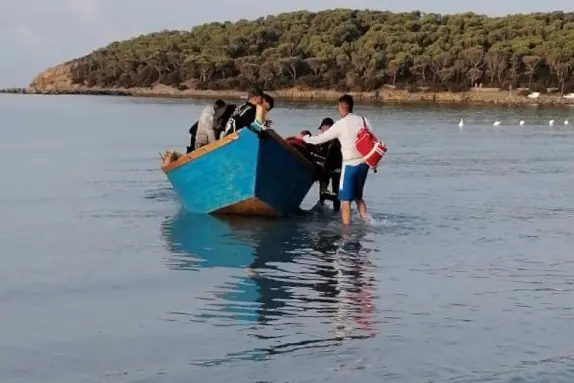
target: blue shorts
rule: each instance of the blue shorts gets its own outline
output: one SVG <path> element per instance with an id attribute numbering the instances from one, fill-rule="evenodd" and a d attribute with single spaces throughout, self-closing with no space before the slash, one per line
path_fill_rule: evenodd
<path id="1" fill-rule="evenodd" d="M 344 201 L 355 201 L 363 199 L 363 189 L 368 175 L 369 167 L 367 164 L 363 163 L 355 166 L 346 165 L 342 166 L 340 185 L 338 196 L 339 200 Z"/>

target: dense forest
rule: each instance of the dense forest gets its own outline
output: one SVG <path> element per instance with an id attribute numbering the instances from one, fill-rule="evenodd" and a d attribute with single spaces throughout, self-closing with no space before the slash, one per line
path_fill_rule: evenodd
<path id="1" fill-rule="evenodd" d="M 111 44 L 73 62 L 71 76 L 74 83 L 92 87 L 119 88 L 150 87 L 156 84 L 163 84 L 181 89 L 243 89 L 256 84 L 268 90 L 298 87 L 304 89 L 330 89 L 344 91 L 373 91 L 386 84 L 413 91 L 420 89 L 462 91 L 474 86 L 494 87 L 504 89 L 523 87 L 544 93 L 550 87 L 561 93 L 574 88 L 574 79 L 570 76 L 574 67 L 574 13 L 557 12 L 516 15 L 494 18 L 472 13 L 445 15 L 418 12 L 396 13 L 377 11 L 336 9 L 316 13 L 301 11 L 247 21 L 212 23 L 194 27 L 191 31 L 162 31 Z"/>

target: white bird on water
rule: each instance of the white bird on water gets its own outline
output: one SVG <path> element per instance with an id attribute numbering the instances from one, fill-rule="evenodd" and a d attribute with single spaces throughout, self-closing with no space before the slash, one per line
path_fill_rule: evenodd
<path id="1" fill-rule="evenodd" d="M 522 119 L 519 123 L 520 126 L 524 126 L 525 125 L 525 121 L 523 120 Z"/>
<path id="2" fill-rule="evenodd" d="M 493 124 L 493 126 L 500 126 L 501 124 L 501 122 L 499 121 L 495 121 Z"/>
<path id="3" fill-rule="evenodd" d="M 564 123 L 565 126 L 569 125 L 569 121 L 567 120 L 565 120 Z"/>
<path id="4" fill-rule="evenodd" d="M 464 122 L 462 118 L 458 124 L 458 127 L 461 128 L 464 126 Z"/>
<path id="5" fill-rule="evenodd" d="M 554 120 L 550 120 L 549 122 L 549 126 L 551 127 L 554 126 L 555 121 Z"/>

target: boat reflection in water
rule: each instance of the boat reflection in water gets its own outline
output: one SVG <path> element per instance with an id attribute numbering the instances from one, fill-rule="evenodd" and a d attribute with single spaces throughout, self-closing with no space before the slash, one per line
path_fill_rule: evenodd
<path id="1" fill-rule="evenodd" d="M 200 312 L 181 315 L 192 315 L 195 321 L 210 322 L 219 326 L 256 326 L 257 331 L 250 333 L 256 338 L 274 341 L 272 346 L 262 348 L 265 355 L 287 352 L 312 347 L 328 347 L 347 338 L 367 338 L 376 336 L 373 301 L 374 271 L 369 259 L 370 251 L 363 243 L 368 232 L 359 226 L 350 228 L 344 233 L 339 224 L 319 216 L 310 216 L 287 219 L 273 219 L 195 215 L 182 212 L 163 223 L 162 234 L 171 254 L 165 262 L 170 269 L 201 272 L 208 268 L 233 270 L 226 280 L 216 281 L 219 285 L 211 295 L 200 297 L 205 304 Z M 306 328 L 311 328 L 312 336 L 302 334 Z M 317 333 L 323 333 L 322 339 L 317 339 Z"/>

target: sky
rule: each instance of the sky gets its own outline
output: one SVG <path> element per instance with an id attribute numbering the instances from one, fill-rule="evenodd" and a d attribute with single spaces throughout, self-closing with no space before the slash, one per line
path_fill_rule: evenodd
<path id="1" fill-rule="evenodd" d="M 46 68 L 88 53 L 110 42 L 165 29 L 180 29 L 189 30 L 193 26 L 206 22 L 244 19 L 252 19 L 270 14 L 305 9 L 315 11 L 332 8 L 374 9 L 380 10 L 401 11 L 419 10 L 440 13 L 454 13 L 470 11 L 496 16 L 505 14 L 555 10 L 574 11 L 574 0 L 484 0 L 480 1 L 448 0 L 404 0 L 400 1 L 374 0 L 312 0 L 270 0 L 266 2 L 259 0 L 0 0 L 0 88 L 27 86 L 35 74 Z"/>

